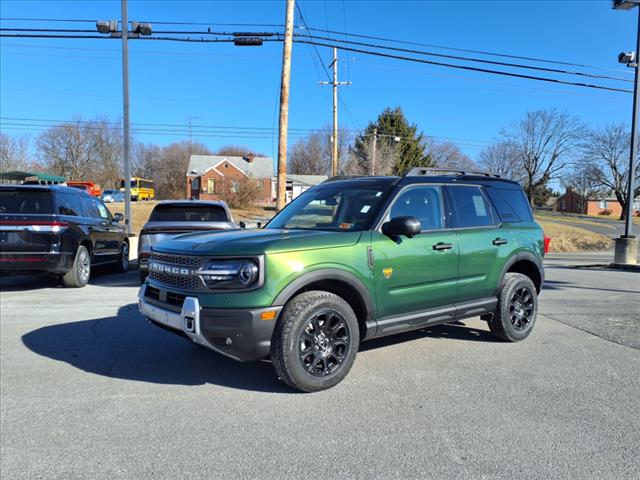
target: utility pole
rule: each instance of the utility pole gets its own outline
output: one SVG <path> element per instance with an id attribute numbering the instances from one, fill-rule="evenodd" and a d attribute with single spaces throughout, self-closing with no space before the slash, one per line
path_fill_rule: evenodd
<path id="1" fill-rule="evenodd" d="M 338 153 L 338 147 L 339 143 L 338 134 L 338 86 L 351 85 L 351 82 L 338 82 L 338 63 L 337 48 L 333 46 L 333 60 L 329 67 L 333 69 L 333 82 L 319 82 L 320 85 L 332 85 L 333 91 L 333 123 L 332 146 L 332 176 L 336 176 L 338 173 L 339 162 Z"/>
<path id="2" fill-rule="evenodd" d="M 130 189 L 131 177 L 130 152 L 130 135 L 129 102 L 128 59 L 128 30 L 127 7 L 127 0 L 121 0 L 122 24 L 122 61 L 123 83 L 123 133 L 124 137 L 123 141 L 124 151 L 125 209 L 125 224 L 127 236 L 131 235 L 131 193 Z"/>
<path id="3" fill-rule="evenodd" d="M 371 172 L 371 176 L 375 175 L 376 152 L 377 146 L 377 126 L 374 130 L 372 144 L 372 151 Z"/>
<path id="4" fill-rule="evenodd" d="M 633 213 L 635 173 L 635 166 L 638 154 L 638 119 L 640 97 L 639 74 L 640 37 L 640 8 L 636 8 L 640 5 L 639 0 L 613 0 L 613 8 L 619 10 L 630 10 L 635 8 L 638 12 L 636 36 L 636 52 L 624 52 L 619 55 L 618 61 L 634 68 L 634 90 L 632 112 L 630 151 L 626 209 L 625 234 L 615 239 L 614 254 L 614 264 L 637 264 L 638 238 L 633 235 Z"/>
<path id="5" fill-rule="evenodd" d="M 285 206 L 286 200 L 286 173 L 287 151 L 288 108 L 289 107 L 290 73 L 292 45 L 293 25 L 294 8 L 295 0 L 286 0 L 286 7 L 285 30 L 283 51 L 281 81 L 280 98 L 279 129 L 278 159 L 277 172 L 277 193 L 276 208 L 278 212 Z"/>
<path id="6" fill-rule="evenodd" d="M 202 117 L 197 116 L 193 115 L 189 114 L 191 115 L 188 115 L 188 123 L 189 143 L 189 153 L 191 156 L 192 152 L 192 121 L 195 119 L 201 119 Z"/>

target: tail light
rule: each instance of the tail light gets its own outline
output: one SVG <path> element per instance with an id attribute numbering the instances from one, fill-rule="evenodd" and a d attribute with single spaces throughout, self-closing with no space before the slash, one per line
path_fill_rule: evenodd
<path id="1" fill-rule="evenodd" d="M 38 221 L 2 221 L 0 224 L 0 231 L 27 231 L 35 233 L 60 233 L 68 228 L 69 224 L 65 222 L 53 221 L 54 222 Z"/>
<path id="2" fill-rule="evenodd" d="M 544 242 L 544 248 L 543 252 L 546 256 L 547 253 L 549 253 L 551 240 L 551 237 L 549 237 L 545 235 L 543 238 Z"/>

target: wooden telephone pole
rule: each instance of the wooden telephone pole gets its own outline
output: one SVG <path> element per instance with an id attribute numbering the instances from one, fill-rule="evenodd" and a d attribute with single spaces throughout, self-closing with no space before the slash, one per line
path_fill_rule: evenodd
<path id="1" fill-rule="evenodd" d="M 286 0 L 286 12 L 282 67 L 280 97 L 279 132 L 277 176 L 277 193 L 276 208 L 278 211 L 285 207 L 286 200 L 286 173 L 287 151 L 287 139 L 288 121 L 289 99 L 290 73 L 292 45 L 293 25 L 294 10 L 295 0 Z"/>
<path id="2" fill-rule="evenodd" d="M 338 105 L 338 92 L 337 87 L 345 85 L 350 85 L 352 82 L 338 82 L 338 63 L 337 48 L 333 47 L 333 60 L 329 67 L 333 69 L 333 82 L 318 82 L 322 85 L 332 85 L 333 89 L 333 123 L 332 146 L 332 176 L 336 176 L 338 173 L 339 160 L 338 155 Z"/>

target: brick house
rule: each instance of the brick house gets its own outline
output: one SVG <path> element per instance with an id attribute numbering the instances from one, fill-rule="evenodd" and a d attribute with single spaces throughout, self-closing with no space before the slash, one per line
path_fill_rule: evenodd
<path id="1" fill-rule="evenodd" d="M 584 197 L 577 193 L 573 187 L 569 186 L 564 194 L 558 197 L 555 204 L 555 211 L 592 215 L 609 215 L 619 217 L 623 211 L 620 203 L 615 197 L 610 197 L 590 200 L 586 200 Z M 634 203 L 634 215 L 640 215 L 640 202 L 636 200 Z"/>
<path id="2" fill-rule="evenodd" d="M 250 180 L 260 184 L 260 198 L 258 202 L 262 204 L 269 204 L 272 200 L 273 159 L 266 157 L 257 157 L 249 155 L 243 157 L 237 156 L 191 155 L 186 176 L 186 198 L 192 199 L 215 200 L 221 200 L 221 196 L 227 188 L 233 189 L 238 182 Z"/>

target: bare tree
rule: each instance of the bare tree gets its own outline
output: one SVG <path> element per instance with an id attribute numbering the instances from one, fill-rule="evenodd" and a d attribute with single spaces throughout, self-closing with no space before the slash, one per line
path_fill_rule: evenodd
<path id="1" fill-rule="evenodd" d="M 558 178 L 561 173 L 571 162 L 576 155 L 578 145 L 584 133 L 584 126 L 579 120 L 565 112 L 554 109 L 528 112 L 523 120 L 518 122 L 509 130 L 503 132 L 503 138 L 515 147 L 516 158 L 523 171 L 523 186 L 531 203 L 534 199 L 536 190 L 543 188 L 552 180 Z"/>
<path id="2" fill-rule="evenodd" d="M 630 136 L 628 128 L 622 124 L 612 124 L 603 128 L 588 132 L 582 147 L 586 159 L 595 164 L 597 171 L 597 176 L 601 186 L 612 192 L 623 208 L 620 219 L 626 218 L 627 193 L 629 174 Z M 634 198 L 640 196 L 640 169 L 637 162 L 636 171 Z"/>
<path id="3" fill-rule="evenodd" d="M 191 154 L 212 155 L 211 151 L 203 144 L 186 141 L 178 143 L 174 143 L 162 148 L 159 156 L 154 158 L 149 158 L 149 164 L 145 166 L 150 174 L 151 179 L 155 181 L 158 198 L 184 198 L 186 190 L 186 177 L 190 156 Z"/>
<path id="4" fill-rule="evenodd" d="M 249 154 L 252 154 L 258 157 L 265 157 L 266 155 L 262 153 L 257 153 L 248 147 L 240 145 L 228 145 L 221 147 L 215 151 L 214 155 L 225 156 L 245 156 Z"/>
<path id="5" fill-rule="evenodd" d="M 441 142 L 432 138 L 428 138 L 425 142 L 425 151 L 427 155 L 433 162 L 435 167 L 442 168 L 449 168 L 459 170 L 473 170 L 479 167 L 472 161 L 470 157 L 462 153 L 458 146 L 451 142 Z"/>
<path id="6" fill-rule="evenodd" d="M 586 201 L 596 199 L 606 193 L 606 189 L 602 185 L 601 178 L 601 173 L 598 167 L 593 163 L 587 162 L 576 166 L 562 177 L 562 183 L 565 188 L 571 187 Z"/>
<path id="7" fill-rule="evenodd" d="M 15 170 L 25 169 L 29 163 L 28 144 L 28 137 L 13 137 L 0 132 L 0 172 L 5 172 Z"/>
<path id="8" fill-rule="evenodd" d="M 508 141 L 500 141 L 490 145 L 482 150 L 479 155 L 479 165 L 481 169 L 501 176 L 501 177 L 515 180 L 523 182 L 523 170 L 520 164 L 516 145 Z"/>
<path id="9" fill-rule="evenodd" d="M 95 171 L 98 160 L 97 152 L 93 146 L 93 134 L 91 125 L 82 121 L 79 117 L 69 122 L 49 128 L 38 135 L 36 143 L 38 154 L 42 163 L 46 165 L 51 172 L 68 178 L 72 180 L 82 180 L 90 178 Z"/>
<path id="10" fill-rule="evenodd" d="M 324 175 L 331 175 L 332 163 L 332 134 L 330 128 L 327 126 L 322 129 L 317 131 L 313 131 L 306 137 L 299 139 L 293 146 L 290 153 L 288 171 L 293 174 Z M 344 167 L 346 162 L 344 157 L 348 150 L 349 135 L 343 130 L 339 130 L 338 139 L 338 150 L 339 164 Z"/>
<path id="11" fill-rule="evenodd" d="M 399 151 L 397 142 L 391 142 L 387 141 L 383 142 L 378 141 L 374 143 L 373 139 L 373 135 L 361 135 L 358 148 L 353 147 L 349 149 L 349 156 L 342 169 L 345 174 L 352 175 L 369 175 L 373 172 L 376 175 L 392 175 L 395 168 L 398 162 Z M 375 156 L 374 153 L 374 144 L 375 146 Z"/>
<path id="12" fill-rule="evenodd" d="M 91 123 L 91 148 L 95 150 L 97 160 L 94 171 L 91 175 L 90 179 L 96 182 L 105 188 L 112 187 L 118 185 L 123 169 L 123 133 L 120 125 L 110 122 L 103 118 L 98 118 Z"/>

